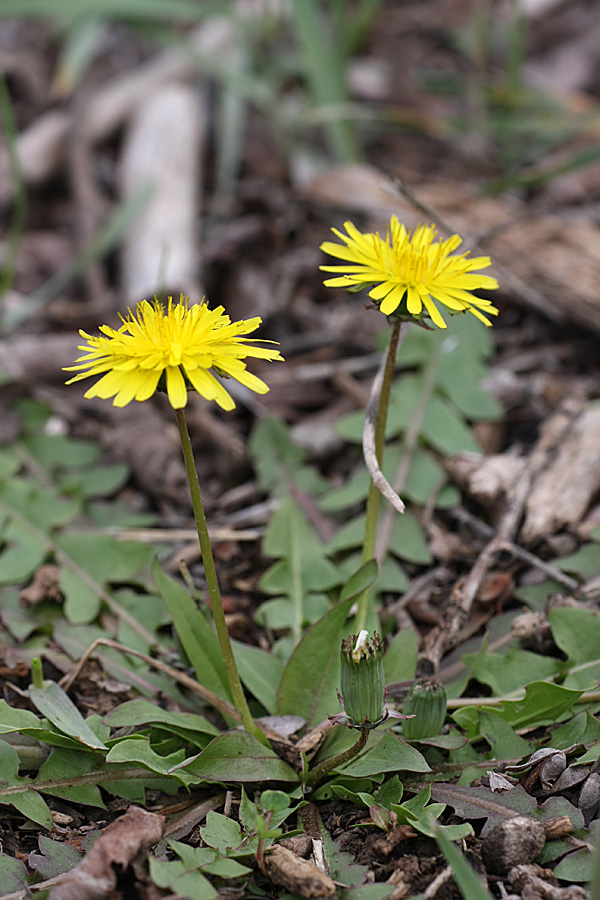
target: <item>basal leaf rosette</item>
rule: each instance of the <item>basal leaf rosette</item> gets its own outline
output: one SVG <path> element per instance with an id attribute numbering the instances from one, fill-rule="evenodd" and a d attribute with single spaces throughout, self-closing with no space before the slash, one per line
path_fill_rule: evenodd
<path id="1" fill-rule="evenodd" d="M 320 266 L 322 271 L 334 273 L 336 277 L 326 279 L 324 285 L 331 287 L 344 287 L 352 291 L 370 287 L 369 295 L 384 315 L 423 324 L 423 319 L 430 319 L 438 328 L 445 329 L 447 325 L 436 303 L 441 304 L 450 315 L 469 312 L 488 326 L 492 324 L 487 316 L 496 316 L 499 312 L 488 299 L 478 297 L 472 292 L 478 289 L 493 290 L 499 288 L 496 278 L 476 272 L 491 265 L 489 256 L 470 258 L 470 253 L 454 254 L 463 241 L 456 233 L 445 240 L 438 239 L 434 225 L 420 225 L 411 232 L 393 215 L 384 238 L 378 233 L 361 233 L 351 221 L 344 222 L 345 233 L 333 228 L 333 233 L 341 240 L 341 244 L 325 241 L 320 249 L 337 259 L 342 260 L 342 264 Z"/>
<path id="2" fill-rule="evenodd" d="M 246 337 L 262 323 L 260 317 L 232 322 L 221 305 L 212 310 L 204 303 L 191 305 L 182 295 L 177 303 L 170 296 L 166 305 L 158 301 L 141 301 L 133 313 L 130 308 L 119 330 L 106 325 L 100 326 L 101 336 L 92 336 L 83 331 L 78 332 L 88 343 L 78 347 L 85 353 L 64 370 L 78 372 L 67 384 L 95 376 L 101 377 L 85 394 L 86 398 L 114 398 L 113 405 L 122 408 L 133 400 L 142 401 L 149 399 L 158 389 L 165 389 L 173 409 L 185 408 L 189 387 L 228 411 L 236 406 L 221 379 L 232 378 L 251 390 L 264 395 L 269 389 L 266 383 L 247 370 L 245 359 L 250 357 L 269 360 L 284 360 L 277 350 L 256 345 L 257 340 Z"/>

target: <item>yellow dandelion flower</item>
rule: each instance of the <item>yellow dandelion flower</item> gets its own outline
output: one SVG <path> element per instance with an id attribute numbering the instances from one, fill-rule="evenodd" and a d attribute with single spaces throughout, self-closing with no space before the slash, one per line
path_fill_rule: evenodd
<path id="1" fill-rule="evenodd" d="M 170 296 L 166 307 L 157 300 L 152 303 L 145 300 L 138 304 L 134 314 L 130 308 L 128 317 L 121 317 L 123 325 L 117 330 L 105 325 L 99 327 L 103 336 L 94 337 L 83 331 L 78 332 L 88 343 L 79 347 L 84 353 L 65 371 L 80 371 L 67 384 L 94 376 L 103 376 L 85 394 L 86 398 L 114 398 L 113 405 L 122 408 L 133 400 L 142 401 L 149 399 L 159 387 L 164 387 L 173 408 L 180 409 L 186 406 L 189 385 L 208 400 L 215 400 L 224 410 L 235 408 L 235 403 L 221 381 L 215 375 L 231 377 L 261 395 L 270 389 L 261 379 L 247 371 L 243 358 L 252 357 L 270 360 L 284 360 L 277 350 L 254 346 L 256 340 L 245 337 L 260 325 L 261 319 L 257 317 L 232 323 L 221 305 L 211 311 L 204 303 L 190 306 L 183 295 L 176 304 Z"/>
<path id="2" fill-rule="evenodd" d="M 491 264 L 490 257 L 469 258 L 469 254 L 451 255 L 463 241 L 457 234 L 445 240 L 436 240 L 437 233 L 434 226 L 419 226 L 411 233 L 399 221 L 396 216 L 392 216 L 385 240 L 377 233 L 362 233 L 349 221 L 344 223 L 347 234 L 331 229 L 344 244 L 325 241 L 320 247 L 325 253 L 344 261 L 344 265 L 324 265 L 320 267 L 323 271 L 336 273 L 337 277 L 325 279 L 325 286 L 347 288 L 357 290 L 372 285 L 369 295 L 378 305 L 382 314 L 419 321 L 426 315 L 440 328 L 447 328 L 446 323 L 434 301 L 442 303 L 452 315 L 468 311 L 487 325 L 492 325 L 486 315 L 497 315 L 498 311 L 489 300 L 477 297 L 471 292 L 482 287 L 487 290 L 497 289 L 498 285 L 496 278 L 474 272 Z"/>

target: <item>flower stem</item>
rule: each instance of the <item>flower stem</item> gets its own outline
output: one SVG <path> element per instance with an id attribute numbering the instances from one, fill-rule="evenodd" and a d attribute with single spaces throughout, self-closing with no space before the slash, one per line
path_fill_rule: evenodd
<path id="1" fill-rule="evenodd" d="M 249 733 L 266 745 L 267 740 L 252 718 L 239 677 L 223 609 L 219 585 L 202 500 L 190 437 L 183 409 L 175 409 L 177 420 L 200 546 L 214 622 L 234 704 L 241 717 L 243 725 Z"/>
<path id="2" fill-rule="evenodd" d="M 306 779 L 306 784 L 314 787 L 328 775 L 333 769 L 343 765 L 358 755 L 365 747 L 370 733 L 368 729 L 362 729 L 360 733 L 358 740 L 348 749 L 333 756 L 321 762 L 310 771 Z"/>
<path id="3" fill-rule="evenodd" d="M 375 435 L 375 444 L 377 459 L 380 466 L 382 461 L 385 438 L 385 432 L 391 387 L 395 366 L 400 330 L 400 322 L 394 321 L 387 353 L 382 388 L 378 408 Z M 375 554 L 375 548 L 380 494 L 371 480 L 367 503 L 365 530 L 362 558 L 363 564 L 373 558 Z M 366 628 L 371 592 L 370 587 L 359 596 L 357 614 L 354 628 L 357 633 Z"/>

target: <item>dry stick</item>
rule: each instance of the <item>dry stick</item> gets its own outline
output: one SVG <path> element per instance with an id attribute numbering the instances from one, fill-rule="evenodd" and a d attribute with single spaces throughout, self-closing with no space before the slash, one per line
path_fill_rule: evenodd
<path id="1" fill-rule="evenodd" d="M 184 673 L 178 671 L 170 666 L 143 653 L 127 647 L 111 639 L 101 638 L 95 640 L 79 660 L 75 666 L 60 682 L 62 689 L 68 691 L 80 673 L 82 668 L 98 646 L 105 646 L 139 658 L 154 668 L 198 694 L 210 705 L 224 715 L 229 717 L 236 721 L 241 723 L 241 716 L 232 704 L 226 700 L 219 697 L 192 678 Z"/>
<path id="2" fill-rule="evenodd" d="M 458 635 L 469 615 L 473 601 L 483 581 L 499 550 L 505 546 L 507 541 L 511 541 L 519 525 L 527 499 L 534 481 L 547 466 L 583 406 L 583 396 L 578 389 L 563 401 L 558 412 L 545 423 L 538 441 L 521 475 L 512 489 L 507 502 L 507 509 L 500 522 L 496 533 L 484 548 L 467 577 L 456 585 L 452 593 L 443 624 L 434 628 L 426 638 L 424 649 L 419 658 L 418 670 L 421 675 L 429 675 L 437 672 L 444 652 L 456 644 Z"/>
<path id="3" fill-rule="evenodd" d="M 543 560 L 531 552 L 507 539 L 498 549 L 503 550 L 527 563 L 545 574 L 570 591 L 577 594 L 582 593 L 579 582 L 559 569 L 551 563 Z M 494 533 L 494 529 L 489 525 L 463 509 L 454 511 L 455 518 L 479 532 L 482 537 L 490 538 Z"/>
<path id="4" fill-rule="evenodd" d="M 438 892 L 453 875 L 452 867 L 448 866 L 437 875 L 427 888 L 423 895 L 423 900 L 432 900 Z"/>
<path id="5" fill-rule="evenodd" d="M 434 387 L 435 379 L 442 353 L 442 343 L 440 341 L 429 359 L 425 372 L 421 391 L 407 430 L 404 445 L 404 452 L 397 469 L 392 488 L 395 493 L 399 494 L 404 488 L 422 426 L 426 410 Z M 380 566 L 385 558 L 391 537 L 394 523 L 394 509 L 387 508 L 381 524 L 377 543 L 376 560 Z"/>

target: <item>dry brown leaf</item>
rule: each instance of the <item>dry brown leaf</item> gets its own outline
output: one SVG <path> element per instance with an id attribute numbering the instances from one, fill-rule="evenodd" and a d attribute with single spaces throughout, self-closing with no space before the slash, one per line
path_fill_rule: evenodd
<path id="1" fill-rule="evenodd" d="M 150 847 L 156 844 L 162 836 L 164 828 L 164 818 L 137 807 L 130 807 L 124 815 L 107 827 L 93 845 L 83 860 L 58 884 L 50 891 L 49 900 L 101 900 L 116 888 L 117 881 L 117 866 L 126 869 L 146 856 Z"/>
<path id="2" fill-rule="evenodd" d="M 281 845 L 275 845 L 265 854 L 264 863 L 265 871 L 274 883 L 282 886 L 291 892 L 307 898 L 318 897 L 333 897 L 336 891 L 334 883 L 331 878 L 310 862 L 301 858 Z"/>

